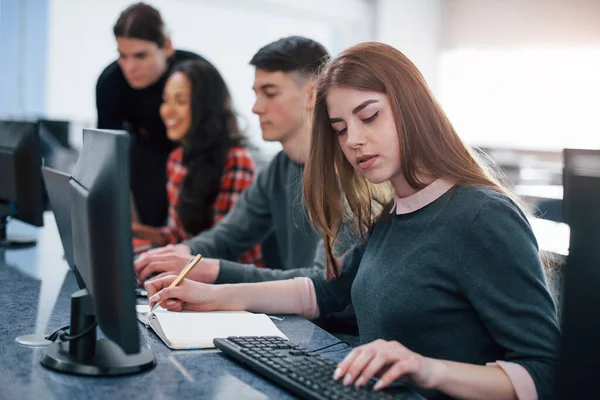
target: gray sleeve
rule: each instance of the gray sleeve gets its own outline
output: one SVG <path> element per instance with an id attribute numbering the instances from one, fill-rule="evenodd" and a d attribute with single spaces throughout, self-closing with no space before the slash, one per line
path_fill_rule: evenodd
<path id="1" fill-rule="evenodd" d="M 507 199 L 491 201 L 484 205 L 470 226 L 464 251 L 462 265 L 464 273 L 460 283 L 467 297 L 497 343 L 505 349 L 505 361 L 518 363 L 528 371 L 535 383 L 539 399 L 553 398 L 554 381 L 557 365 L 560 335 L 555 305 L 548 288 L 535 237 L 526 218 L 516 205 Z"/>
<path id="2" fill-rule="evenodd" d="M 321 240 L 318 245 L 314 261 L 310 267 L 287 270 L 280 270 L 265 268 L 258 268 L 254 265 L 244 264 L 229 261 L 221 260 L 219 273 L 216 284 L 227 283 L 236 283 L 255 282 L 270 281 L 290 279 L 296 277 L 315 277 L 324 276 L 325 256 L 323 241 Z"/>
<path id="3" fill-rule="evenodd" d="M 183 243 L 189 246 L 193 254 L 201 254 L 207 257 L 229 260 L 236 260 L 246 251 L 264 240 L 273 230 L 272 217 L 269 204 L 268 182 L 270 171 L 276 165 L 272 162 L 269 167 L 258 174 L 257 180 L 249 188 L 244 191 L 232 209 L 218 224 Z"/>
<path id="4" fill-rule="evenodd" d="M 363 255 L 367 242 L 365 242 L 357 245 L 349 251 L 344 258 L 340 276 L 336 279 L 326 280 L 324 274 L 317 276 L 311 276 L 315 291 L 320 317 L 326 317 L 335 312 L 339 312 L 345 310 L 351 303 L 351 288 Z"/>

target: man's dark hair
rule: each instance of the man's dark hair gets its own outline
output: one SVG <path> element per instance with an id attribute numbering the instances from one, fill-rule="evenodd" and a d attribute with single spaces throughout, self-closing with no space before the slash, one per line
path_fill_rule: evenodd
<path id="1" fill-rule="evenodd" d="M 156 43 L 159 48 L 163 47 L 166 39 L 165 26 L 162 18 L 158 10 L 147 4 L 140 2 L 131 5 L 122 12 L 113 28 L 115 37 L 133 38 L 150 41 Z"/>
<path id="2" fill-rule="evenodd" d="M 297 72 L 308 75 L 316 75 L 321 67 L 327 60 L 329 55 L 326 49 L 319 43 L 310 39 L 298 36 L 290 36 L 278 40 L 263 47 L 257 52 L 249 63 L 257 68 L 270 72 Z"/>

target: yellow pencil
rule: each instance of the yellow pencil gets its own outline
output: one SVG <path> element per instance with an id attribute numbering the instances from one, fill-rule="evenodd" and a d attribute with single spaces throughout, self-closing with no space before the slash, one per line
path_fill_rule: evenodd
<path id="1" fill-rule="evenodd" d="M 169 285 L 169 288 L 175 287 L 179 285 L 187 275 L 195 266 L 200 260 L 202 256 L 198 254 L 192 259 L 188 263 L 182 270 L 175 280 Z M 156 303 L 151 309 L 149 315 L 153 313 L 158 307 L 162 301 Z"/>

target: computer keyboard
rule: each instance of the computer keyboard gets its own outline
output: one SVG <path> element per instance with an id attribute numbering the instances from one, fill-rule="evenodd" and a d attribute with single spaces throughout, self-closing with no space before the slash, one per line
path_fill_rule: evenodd
<path id="1" fill-rule="evenodd" d="M 278 337 L 230 337 L 226 339 L 214 339 L 215 346 L 228 356 L 234 359 L 268 379 L 305 399 L 413 399 L 422 397 L 407 392 L 394 394 L 378 391 L 373 391 L 374 380 L 363 387 L 357 389 L 354 385 L 342 386 L 341 379 L 337 381 L 332 379 L 337 363 Z"/>

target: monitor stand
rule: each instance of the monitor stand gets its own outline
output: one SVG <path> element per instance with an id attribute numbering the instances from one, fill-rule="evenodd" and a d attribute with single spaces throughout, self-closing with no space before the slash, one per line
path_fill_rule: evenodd
<path id="1" fill-rule="evenodd" d="M 7 233 L 7 226 L 10 216 L 13 215 L 11 211 L 12 211 L 10 204 L 0 202 L 0 248 L 5 248 L 14 249 L 25 248 L 35 246 L 36 242 L 36 238 L 29 236 L 12 235 L 8 236 Z"/>
<path id="2" fill-rule="evenodd" d="M 129 355 L 124 353 L 118 345 L 111 341 L 103 339 L 97 340 L 96 335 L 96 320 L 93 308 L 92 299 L 85 288 L 71 295 L 71 314 L 70 337 L 82 335 L 76 339 L 59 340 L 48 347 L 41 361 L 42 366 L 61 372 L 80 375 L 103 376 L 133 374 L 142 372 L 152 369 L 156 363 L 153 353 L 147 349 L 141 349 L 139 353 Z"/>

